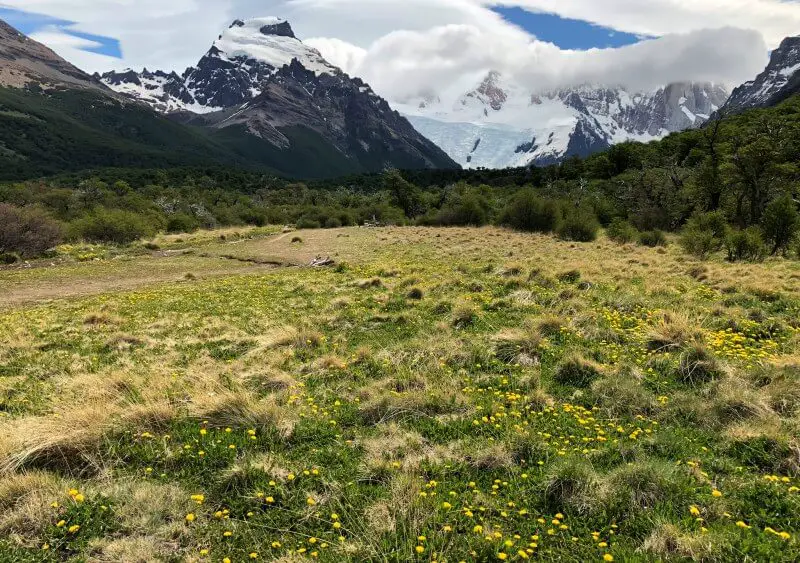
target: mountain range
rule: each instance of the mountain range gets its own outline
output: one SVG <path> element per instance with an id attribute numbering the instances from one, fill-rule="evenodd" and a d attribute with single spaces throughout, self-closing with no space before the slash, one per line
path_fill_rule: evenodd
<path id="1" fill-rule="evenodd" d="M 3 22 L 0 32 L 0 179 L 12 179 L 98 166 L 167 166 L 205 164 L 236 165 L 286 176 L 316 178 L 379 171 L 389 168 L 458 168 L 457 164 L 361 81 L 326 63 L 319 54 L 296 39 L 288 23 L 274 18 L 234 22 L 179 85 L 174 74 L 160 73 L 90 76 Z M 162 85 L 157 97 L 153 84 Z"/>
<path id="2" fill-rule="evenodd" d="M 548 165 L 572 156 L 582 157 L 604 150 L 617 143 L 631 140 L 645 142 L 662 138 L 670 133 L 701 126 L 725 103 L 729 93 L 723 86 L 709 83 L 683 83 L 671 84 L 651 92 L 631 92 L 622 87 L 609 87 L 590 85 L 552 91 L 534 92 L 495 72 L 490 72 L 481 83 L 452 102 L 445 102 L 434 96 L 401 106 L 401 110 L 417 129 L 441 147 L 464 167 L 500 168 L 532 165 Z"/>
<path id="3" fill-rule="evenodd" d="M 290 23 L 276 17 L 233 21 L 196 64 L 182 73 L 146 70 L 89 75 L 0 20 L 0 178 L 10 179 L 97 166 L 171 166 L 183 164 L 225 164 L 265 170 L 289 177 L 326 177 L 396 168 L 499 168 L 557 163 L 571 156 L 585 156 L 624 141 L 651 141 L 681 130 L 699 127 L 716 116 L 773 105 L 800 91 L 800 37 L 788 38 L 773 53 L 765 72 L 729 93 L 724 85 L 698 82 L 673 83 L 645 93 L 616 85 L 587 85 L 535 92 L 494 70 L 465 92 L 453 98 L 435 94 L 391 105 L 360 78 L 350 77 L 296 37 Z"/>
<path id="4" fill-rule="evenodd" d="M 268 142 L 278 149 L 288 151 L 310 133 L 352 161 L 356 170 L 377 171 L 390 167 L 405 168 L 445 168 L 457 166 L 439 147 L 424 137 L 404 118 L 360 79 L 352 78 L 325 60 L 318 51 L 305 45 L 295 35 L 289 23 L 278 18 L 258 18 L 245 21 L 236 20 L 218 38 L 196 66 L 186 69 L 182 74 L 159 72 L 109 72 L 95 78 L 116 91 L 146 102 L 159 111 L 172 114 L 180 121 L 224 131 L 236 129 Z"/>

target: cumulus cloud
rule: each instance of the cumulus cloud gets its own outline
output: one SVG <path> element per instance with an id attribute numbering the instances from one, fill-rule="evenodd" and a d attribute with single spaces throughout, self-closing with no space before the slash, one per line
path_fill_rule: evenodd
<path id="1" fill-rule="evenodd" d="M 766 60 L 767 47 L 773 47 L 781 37 L 800 31 L 800 4 L 773 0 L 459 0 L 268 0 L 113 0 L 0 0 L 0 4 L 76 22 L 76 30 L 119 39 L 124 59 L 106 67 L 158 68 L 180 71 L 197 61 L 220 31 L 234 19 L 276 14 L 289 20 L 297 34 L 339 67 L 368 81 L 383 96 L 395 102 L 423 94 L 473 86 L 490 69 L 512 75 L 532 89 L 546 89 L 588 82 L 614 83 L 644 89 L 677 80 L 710 80 L 735 85 L 759 72 Z M 587 21 L 617 30 L 659 37 L 630 47 L 579 52 L 563 50 L 534 38 L 489 9 L 497 5 L 518 6 Z M 95 59 L 85 63 L 102 66 L 108 62 Z"/>

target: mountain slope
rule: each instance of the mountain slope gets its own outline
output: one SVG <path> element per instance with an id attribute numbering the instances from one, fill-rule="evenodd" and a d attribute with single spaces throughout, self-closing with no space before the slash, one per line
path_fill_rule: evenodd
<path id="1" fill-rule="evenodd" d="M 220 36 L 195 67 L 188 68 L 183 74 L 143 71 L 110 72 L 98 77 L 104 84 L 117 91 L 147 103 L 157 110 L 184 122 L 210 127 L 229 136 L 242 131 L 281 152 L 292 159 L 300 146 L 292 140 L 303 128 L 308 130 L 301 135 L 307 140 L 315 138 L 328 145 L 319 149 L 335 169 L 349 172 L 378 171 L 387 168 L 457 167 L 456 163 L 442 150 L 424 137 L 359 79 L 350 77 L 324 60 L 320 54 L 297 39 L 288 22 L 275 18 L 260 18 L 244 21 L 236 20 Z"/>
<path id="2" fill-rule="evenodd" d="M 0 19 L 0 86 L 21 87 L 31 84 L 66 85 L 84 88 L 105 89 L 97 80 L 77 68 L 60 57 L 47 47 L 29 38 Z"/>
<path id="3" fill-rule="evenodd" d="M 491 72 L 476 88 L 450 102 L 446 102 L 435 96 L 399 107 L 418 130 L 440 146 L 462 166 L 496 168 L 550 164 L 571 156 L 585 156 L 605 149 L 616 143 L 630 140 L 645 141 L 659 139 L 672 132 L 700 126 L 722 105 L 727 97 L 727 91 L 719 85 L 691 83 L 672 84 L 649 93 L 629 92 L 622 88 L 593 87 L 589 86 L 546 92 L 532 92 L 495 72 Z"/>
<path id="4" fill-rule="evenodd" d="M 752 81 L 747 82 L 734 90 L 730 98 L 723 108 L 723 113 L 737 113 L 751 108 L 762 107 L 771 107 L 787 99 L 794 94 L 800 93 L 800 36 L 786 38 L 777 49 L 772 52 L 769 63 L 763 72 Z"/>

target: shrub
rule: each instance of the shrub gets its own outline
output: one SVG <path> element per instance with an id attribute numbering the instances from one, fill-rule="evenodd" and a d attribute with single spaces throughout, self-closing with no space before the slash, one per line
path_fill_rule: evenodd
<path id="1" fill-rule="evenodd" d="M 192 215 L 178 212 L 168 217 L 166 231 L 172 233 L 190 233 L 196 231 L 200 226 L 199 221 Z"/>
<path id="2" fill-rule="evenodd" d="M 18 255 L 14 253 L 8 252 L 0 252 L 0 265 L 8 265 L 16 263 L 20 259 Z"/>
<path id="3" fill-rule="evenodd" d="M 49 249 L 59 244 L 63 240 L 64 230 L 62 225 L 53 219 L 44 211 L 37 208 L 19 208 L 5 204 L 0 204 L 0 253 L 18 254 L 24 257 L 31 257 L 40 255 Z"/>
<path id="4" fill-rule="evenodd" d="M 105 242 L 119 244 L 127 244 L 143 237 L 149 237 L 155 234 L 155 229 L 142 215 L 122 210 L 115 210 L 99 209 L 94 212 L 72 223 L 70 230 L 72 237 L 92 242 Z"/>
<path id="5" fill-rule="evenodd" d="M 764 242 L 761 229 L 755 226 L 744 230 L 734 230 L 729 233 L 725 240 L 725 245 L 727 252 L 728 260 L 732 261 L 738 261 L 742 260 L 751 261 L 760 261 L 764 259 L 767 250 Z"/>
<path id="6" fill-rule="evenodd" d="M 586 388 L 603 375 L 595 364 L 584 359 L 578 356 L 572 356 L 564 361 L 558 368 L 554 376 L 554 380 L 563 385 L 581 388 Z"/>
<path id="7" fill-rule="evenodd" d="M 325 222 L 324 227 L 329 229 L 332 228 L 338 228 L 342 227 L 342 222 L 339 218 L 335 217 L 328 217 Z"/>
<path id="8" fill-rule="evenodd" d="M 721 250 L 726 239 L 728 227 L 725 216 L 720 212 L 700 213 L 692 216 L 684 228 L 680 238 L 680 243 L 685 251 L 700 258 L 705 258 L 717 251 Z"/>
<path id="9" fill-rule="evenodd" d="M 489 215 L 490 205 L 488 201 L 478 193 L 472 190 L 467 190 L 462 193 L 457 193 L 452 196 L 436 214 L 432 221 L 427 222 L 444 226 L 481 226 L 486 225 L 489 221 Z"/>
<path id="10" fill-rule="evenodd" d="M 650 247 L 662 247 L 667 246 L 667 241 L 666 236 L 661 230 L 655 230 L 651 231 L 646 231 L 639 234 L 639 244 Z"/>
<path id="11" fill-rule="evenodd" d="M 771 247 L 771 254 L 775 255 L 780 251 L 786 253 L 800 227 L 800 215 L 791 196 L 786 195 L 772 201 L 767 207 L 763 215 L 762 224 L 765 239 Z"/>
<path id="12" fill-rule="evenodd" d="M 632 224 L 625 220 L 620 219 L 616 219 L 606 228 L 606 233 L 609 239 L 621 244 L 626 244 L 634 242 L 639 238 L 639 232 Z"/>
<path id="13" fill-rule="evenodd" d="M 561 212 L 559 204 L 552 200 L 545 200 L 540 198 L 531 190 L 525 190 L 518 193 L 506 209 L 503 218 L 503 223 L 517 230 L 532 232 L 552 232 L 556 230 L 561 220 Z"/>
<path id="14" fill-rule="evenodd" d="M 596 240 L 600 225 L 595 215 L 591 210 L 581 208 L 570 212 L 557 228 L 558 235 L 560 239 L 580 242 L 590 242 Z"/>
<path id="15" fill-rule="evenodd" d="M 719 243 L 710 231 L 697 230 L 691 229 L 684 229 L 679 240 L 681 246 L 686 252 L 702 259 L 707 257 L 711 254 L 719 249 Z"/>
<path id="16" fill-rule="evenodd" d="M 316 220 L 303 217 L 298 220 L 296 224 L 296 228 L 301 229 L 318 229 L 322 227 L 321 223 Z"/>

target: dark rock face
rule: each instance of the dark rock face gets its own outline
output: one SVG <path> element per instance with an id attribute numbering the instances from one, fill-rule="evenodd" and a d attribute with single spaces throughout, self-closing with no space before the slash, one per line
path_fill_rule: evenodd
<path id="1" fill-rule="evenodd" d="M 723 113 L 736 113 L 753 108 L 774 106 L 800 91 L 800 36 L 786 38 L 777 49 L 772 52 L 770 60 L 765 70 L 753 80 L 745 83 L 734 90 L 730 98 L 723 108 Z"/>
<path id="2" fill-rule="evenodd" d="M 217 127 L 244 125 L 250 133 L 283 146 L 289 141 L 280 133 L 283 128 L 301 126 L 312 130 L 335 146 L 340 152 L 356 160 L 367 170 L 380 170 L 390 167 L 412 168 L 455 167 L 455 163 L 440 149 L 419 134 L 406 119 L 392 109 L 386 101 L 378 96 L 361 79 L 349 77 L 343 73 L 318 75 L 304 68 L 296 59 L 291 64 L 283 67 L 264 84 L 260 95 L 218 123 Z"/>
<path id="3" fill-rule="evenodd" d="M 289 22 L 285 21 L 272 25 L 266 25 L 260 28 L 260 32 L 265 35 L 272 35 L 292 38 L 296 38 L 292 29 Z"/>

